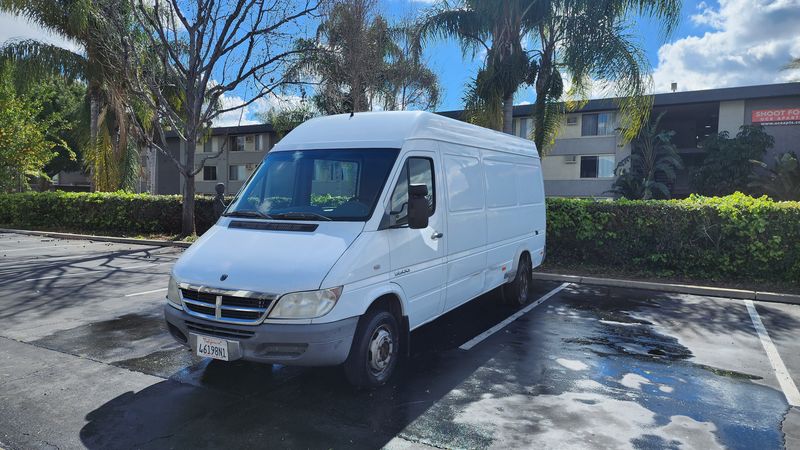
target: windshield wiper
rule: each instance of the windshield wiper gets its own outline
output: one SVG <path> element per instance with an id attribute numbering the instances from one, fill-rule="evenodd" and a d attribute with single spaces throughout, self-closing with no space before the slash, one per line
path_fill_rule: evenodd
<path id="1" fill-rule="evenodd" d="M 235 210 L 223 214 L 223 216 L 238 217 L 258 218 L 265 219 L 272 219 L 273 217 L 269 215 L 256 210 Z"/>
<path id="2" fill-rule="evenodd" d="M 331 221 L 332 219 L 326 216 L 319 214 L 311 212 L 287 212 L 283 213 L 277 213 L 272 215 L 271 217 L 276 219 L 299 220 L 316 220 Z"/>

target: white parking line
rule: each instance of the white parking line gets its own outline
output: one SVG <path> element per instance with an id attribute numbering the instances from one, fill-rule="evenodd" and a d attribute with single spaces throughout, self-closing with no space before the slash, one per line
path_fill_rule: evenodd
<path id="1" fill-rule="evenodd" d="M 140 268 L 160 266 L 160 265 L 171 264 L 167 262 L 162 263 L 152 263 L 144 265 L 133 266 L 129 266 L 114 268 L 106 268 L 103 270 L 97 270 L 93 268 L 86 268 L 91 271 L 89 272 L 73 274 L 58 275 L 26 279 L 23 281 L 34 281 L 52 279 L 69 277 L 86 276 L 90 276 L 96 273 L 101 272 L 118 271 L 122 271 L 136 269 Z"/>
<path id="2" fill-rule="evenodd" d="M 161 288 L 163 289 L 158 289 L 141 292 L 136 293 L 126 294 L 125 297 L 130 297 L 143 295 L 160 292 L 166 291 L 169 289 L 165 288 Z"/>
<path id="3" fill-rule="evenodd" d="M 48 249 L 57 249 L 61 248 L 78 246 L 87 245 L 86 243 L 82 243 L 78 244 L 56 245 L 42 246 L 38 247 L 18 248 L 7 250 L 4 249 L 0 250 L 0 253 L 16 252 L 21 251 L 31 250 Z"/>
<path id="4" fill-rule="evenodd" d="M 461 345 L 459 348 L 463 350 L 469 350 L 477 345 L 484 340 L 525 314 L 529 312 L 536 307 L 571 284 L 571 283 L 566 282 L 552 290 L 535 301 L 506 319 Z"/>
<path id="5" fill-rule="evenodd" d="M 43 241 L 40 239 L 30 239 L 8 238 L 0 238 L 0 243 L 4 244 L 7 243 L 24 243 L 35 242 L 39 243 L 44 242 L 50 242 L 48 241 Z"/>
<path id="6" fill-rule="evenodd" d="M 0 260 L 0 269 L 7 267 L 12 264 L 23 263 L 36 263 L 54 261 L 64 261 L 85 258 L 90 259 L 119 254 L 116 258 L 124 259 L 129 256 L 144 252 L 144 250 L 140 251 L 114 250 L 110 251 L 99 251 L 83 253 L 76 255 L 68 255 L 43 258 L 39 258 L 34 255 L 31 256 L 26 259 L 16 260 L 12 259 Z M 170 253 L 156 253 L 156 251 L 151 251 L 152 255 L 161 258 L 170 256 Z"/>
<path id="7" fill-rule="evenodd" d="M 773 368 L 788 403 L 792 406 L 800 406 L 800 392 L 791 377 L 768 333 L 761 320 L 752 300 L 743 300 L 746 306 L 758 335 Z"/>

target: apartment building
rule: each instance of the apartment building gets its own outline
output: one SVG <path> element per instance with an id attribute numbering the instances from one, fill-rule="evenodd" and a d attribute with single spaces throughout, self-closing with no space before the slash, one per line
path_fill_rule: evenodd
<path id="1" fill-rule="evenodd" d="M 653 99 L 652 118 L 665 113 L 660 124 L 661 129 L 675 131 L 672 141 L 683 161 L 684 167 L 678 174 L 672 189 L 673 195 L 677 197 L 687 196 L 692 192 L 690 182 L 693 173 L 702 162 L 704 154 L 701 143 L 709 135 L 726 130 L 733 137 L 742 125 L 761 124 L 767 133 L 775 137 L 775 145 L 764 158 L 770 164 L 776 155 L 788 151 L 800 151 L 800 83 L 776 84 L 656 94 Z M 630 155 L 632 147 L 619 136 L 619 114 L 614 99 L 599 99 L 590 101 L 580 109 L 565 114 L 554 144 L 542 161 L 545 187 L 547 196 L 606 198 L 613 184 L 618 163 Z M 532 127 L 533 105 L 522 105 L 514 108 L 514 134 L 529 138 Z"/>
<path id="2" fill-rule="evenodd" d="M 195 154 L 195 168 L 201 169 L 195 178 L 195 187 L 198 194 L 214 195 L 216 184 L 223 183 L 227 194 L 236 193 L 276 142 L 277 138 L 272 126 L 267 124 L 213 128 L 208 139 L 198 144 Z M 152 190 L 156 194 L 177 194 L 183 192 L 182 180 L 174 163 L 165 154 L 157 153 L 153 163 L 149 168 Z M 167 148 L 174 158 L 183 158 L 187 146 L 174 135 L 167 135 Z"/>
<path id="3" fill-rule="evenodd" d="M 742 125 L 761 124 L 775 139 L 775 146 L 764 158 L 772 163 L 774 155 L 788 151 L 800 151 L 800 83 L 778 84 L 656 94 L 653 99 L 652 118 L 664 112 L 661 129 L 676 131 L 672 140 L 685 164 L 672 187 L 673 196 L 679 197 L 691 194 L 691 175 L 701 163 L 704 153 L 701 143 L 708 135 L 727 130 L 733 137 Z M 624 142 L 619 133 L 619 113 L 614 99 L 589 100 L 581 109 L 566 113 L 554 143 L 542 161 L 545 189 L 548 196 L 567 197 L 610 198 L 618 164 L 631 154 L 631 145 Z M 198 147 L 195 160 L 198 167 L 206 156 L 221 154 L 206 161 L 195 182 L 198 194 L 213 194 L 215 184 L 225 183 L 227 193 L 235 193 L 277 140 L 270 124 L 213 128 L 210 139 Z M 181 193 L 181 179 L 174 165 L 166 156 L 159 154 L 151 166 L 152 192 L 163 194 Z M 513 132 L 518 136 L 529 138 L 533 127 L 533 105 L 521 105 L 514 108 Z M 167 137 L 169 151 L 176 157 L 186 150 L 176 137 Z M 458 119 L 462 119 L 463 111 L 447 111 L 439 114 Z"/>

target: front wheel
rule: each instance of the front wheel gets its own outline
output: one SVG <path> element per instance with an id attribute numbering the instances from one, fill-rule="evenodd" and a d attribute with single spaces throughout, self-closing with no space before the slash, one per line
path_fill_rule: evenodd
<path id="1" fill-rule="evenodd" d="M 513 281 L 503 287 L 503 296 L 507 303 L 516 306 L 522 306 L 528 303 L 530 295 L 530 288 L 532 284 L 532 267 L 530 258 L 526 252 L 520 258 L 516 274 Z"/>
<path id="2" fill-rule="evenodd" d="M 375 387 L 385 384 L 393 373 L 397 363 L 399 352 L 399 329 L 397 320 L 394 315 L 384 310 L 374 310 L 367 313 L 359 322 L 349 356 L 344 364 L 345 373 L 350 383 L 356 386 L 365 387 Z"/>

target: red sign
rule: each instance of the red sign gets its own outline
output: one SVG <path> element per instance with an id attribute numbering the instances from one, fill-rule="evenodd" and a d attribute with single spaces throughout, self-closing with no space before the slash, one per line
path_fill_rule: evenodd
<path id="1" fill-rule="evenodd" d="M 752 110 L 752 123 L 766 125 L 796 125 L 800 124 L 800 108 L 789 108 L 785 109 L 754 110 Z"/>

